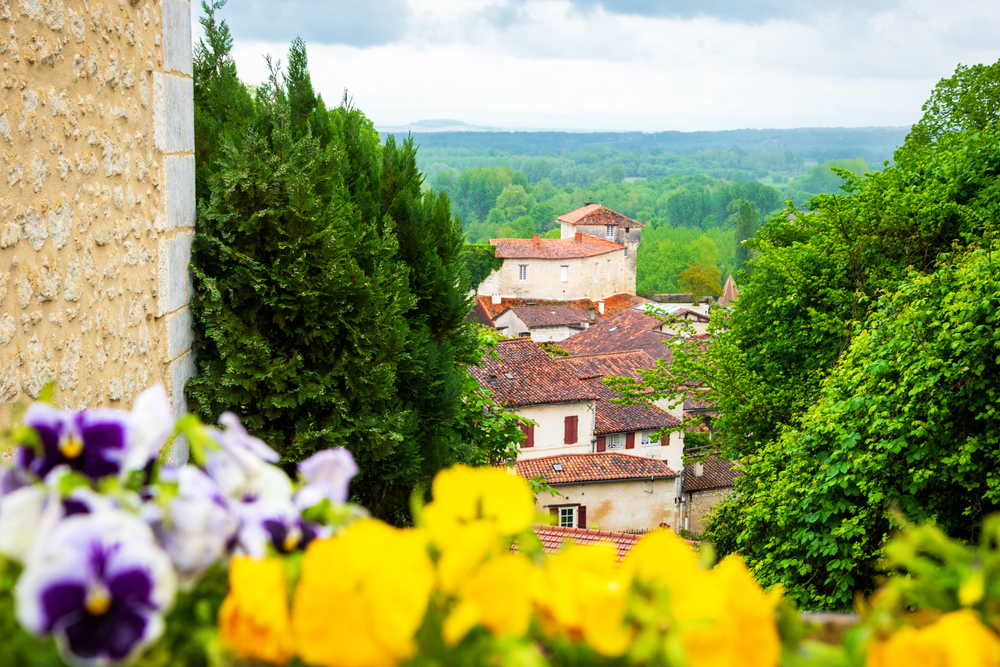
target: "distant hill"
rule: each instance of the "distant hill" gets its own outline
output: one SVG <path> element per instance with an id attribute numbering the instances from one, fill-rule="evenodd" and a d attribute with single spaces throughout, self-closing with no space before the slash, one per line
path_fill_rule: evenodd
<path id="1" fill-rule="evenodd" d="M 426 149 L 463 149 L 477 151 L 493 151 L 512 155 L 543 156 L 605 149 L 628 151 L 651 150 L 659 152 L 690 153 L 707 149 L 730 149 L 736 147 L 748 152 L 771 151 L 780 147 L 787 147 L 803 158 L 821 160 L 863 157 L 870 162 L 877 163 L 891 158 L 895 149 L 902 144 L 910 128 L 905 127 L 759 129 L 689 132 L 672 131 L 653 133 L 627 132 L 486 131 L 466 125 L 460 121 L 434 120 L 415 123 L 405 128 L 381 128 L 383 139 L 390 133 L 400 138 L 412 133 L 417 143 Z M 460 128 L 445 123 L 462 123 Z"/>

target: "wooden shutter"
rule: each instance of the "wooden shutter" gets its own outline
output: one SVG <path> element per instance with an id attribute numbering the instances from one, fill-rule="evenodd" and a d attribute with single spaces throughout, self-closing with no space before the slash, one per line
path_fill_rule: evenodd
<path id="1" fill-rule="evenodd" d="M 596 449 L 597 452 L 606 452 L 606 436 L 600 436 L 597 438 Z"/>
<path id="2" fill-rule="evenodd" d="M 534 425 L 522 425 L 521 429 L 524 433 L 526 437 L 525 441 L 522 442 L 522 448 L 529 448 L 534 446 Z"/>
<path id="3" fill-rule="evenodd" d="M 587 529 L 586 514 L 586 507 L 581 505 L 577 509 L 578 528 Z"/>
<path id="4" fill-rule="evenodd" d="M 635 449 L 635 433 L 631 432 L 626 434 L 626 440 L 625 449 Z"/>
<path id="5" fill-rule="evenodd" d="M 559 521 L 559 514 L 560 508 L 557 506 L 551 506 L 549 509 L 551 514 L 555 519 L 555 524 L 558 525 Z"/>
<path id="6" fill-rule="evenodd" d="M 564 444 L 574 444 L 578 442 L 578 416 L 569 416 L 565 418 L 565 425 Z"/>
<path id="7" fill-rule="evenodd" d="M 661 439 L 661 446 L 668 446 L 670 442 L 670 433 L 668 432 L 669 433 L 665 433 Z"/>

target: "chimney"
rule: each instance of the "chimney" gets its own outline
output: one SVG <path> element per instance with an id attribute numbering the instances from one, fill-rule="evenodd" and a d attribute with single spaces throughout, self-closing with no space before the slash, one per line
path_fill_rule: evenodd
<path id="1" fill-rule="evenodd" d="M 576 232 L 575 235 L 575 241 L 578 242 L 582 242 L 583 238 L 583 233 L 581 232 Z"/>
<path id="2" fill-rule="evenodd" d="M 491 300 L 492 304 L 497 305 L 495 304 L 500 304 L 502 300 L 500 295 L 492 295 L 492 299 Z"/>
<path id="3" fill-rule="evenodd" d="M 604 316 L 605 310 L 605 305 L 604 301 L 599 301 L 598 303 L 599 313 Z"/>
<path id="4" fill-rule="evenodd" d="M 534 234 L 533 238 L 533 242 L 537 244 L 538 243 L 540 238 L 539 234 Z"/>
<path id="5" fill-rule="evenodd" d="M 589 310 L 589 321 L 593 322 L 594 321 L 596 320 L 596 315 L 594 307 L 590 307 Z"/>

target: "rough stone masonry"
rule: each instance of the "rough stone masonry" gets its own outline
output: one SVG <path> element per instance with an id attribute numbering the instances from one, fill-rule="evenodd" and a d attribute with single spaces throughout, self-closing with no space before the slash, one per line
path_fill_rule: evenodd
<path id="1" fill-rule="evenodd" d="M 48 381 L 56 380 L 56 404 L 79 409 L 98 406 L 127 407 L 142 389 L 162 381 L 171 395 L 176 416 L 184 412 L 183 385 L 194 372 L 191 344 L 189 257 L 195 217 L 191 8 L 189 0 L 0 0 L 0 381 L 0 424 L 6 424 L 15 401 L 30 401 Z"/>

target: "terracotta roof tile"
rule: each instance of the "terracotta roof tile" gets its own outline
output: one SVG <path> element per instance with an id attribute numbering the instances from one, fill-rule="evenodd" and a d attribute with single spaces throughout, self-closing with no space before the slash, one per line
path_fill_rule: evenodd
<path id="1" fill-rule="evenodd" d="M 495 400 L 499 403 L 510 407 L 554 403 L 576 402 L 596 400 L 597 396 L 595 391 L 553 361 L 546 352 L 530 339 L 522 338 L 499 341 L 496 350 L 499 360 L 488 354 L 483 356 L 482 365 L 469 367 L 470 371 L 482 387 L 491 391 Z"/>
<path id="2" fill-rule="evenodd" d="M 528 328 L 575 325 L 582 328 L 583 322 L 588 320 L 588 310 L 574 305 L 536 305 L 534 306 L 514 306 L 507 309 L 512 311 Z"/>
<path id="3" fill-rule="evenodd" d="M 672 357 L 670 347 L 663 343 L 671 339 L 672 335 L 654 330 L 663 324 L 655 318 L 633 309 L 629 309 L 561 342 L 560 346 L 572 355 L 589 355 L 642 349 L 655 359 L 665 358 L 669 361 Z"/>
<path id="4" fill-rule="evenodd" d="M 656 360 L 643 349 L 600 354 L 559 357 L 554 360 L 582 380 L 595 378 L 612 377 L 630 377 L 634 379 L 641 379 L 638 370 L 647 370 L 655 367 Z"/>
<path id="5" fill-rule="evenodd" d="M 723 306 L 727 306 L 738 299 L 739 293 L 732 275 L 729 275 L 724 287 L 722 296 L 719 298 L 718 303 Z"/>
<path id="6" fill-rule="evenodd" d="M 676 477 L 677 473 L 671 470 L 665 461 L 619 452 L 565 454 L 517 461 L 515 467 L 517 473 L 525 478 L 542 477 L 550 484 L 554 485 L 601 481 L 639 480 L 643 479 Z M 561 470 L 555 469 L 556 465 L 561 466 Z"/>
<path id="7" fill-rule="evenodd" d="M 703 463 L 703 476 L 695 477 L 693 464 L 684 466 L 683 491 L 687 492 L 732 487 L 735 479 L 740 473 L 734 466 L 732 461 L 712 456 L 708 456 Z"/>
<path id="8" fill-rule="evenodd" d="M 576 225 L 615 226 L 634 228 L 643 228 L 645 225 L 598 204 L 588 204 L 580 208 L 558 217 L 557 221 Z"/>
<path id="9" fill-rule="evenodd" d="M 613 391 L 604 385 L 600 377 L 584 381 L 598 397 L 596 408 L 595 425 L 594 431 L 595 435 L 641 431 L 656 430 L 681 426 L 681 421 L 655 405 L 622 405 L 613 403 L 611 399 L 621 398 L 621 394 Z"/>
<path id="10" fill-rule="evenodd" d="M 496 257 L 506 259 L 563 259 L 591 257 L 625 249 L 625 246 L 603 239 L 584 234 L 577 238 L 555 239 L 491 239 L 490 243 L 496 246 Z"/>
<path id="11" fill-rule="evenodd" d="M 535 299 L 512 298 L 504 297 L 500 299 L 500 303 L 494 304 L 490 295 L 478 295 L 475 300 L 472 312 L 468 319 L 488 326 L 492 325 L 494 319 L 506 309 L 518 306 L 525 306 L 532 304 L 540 306 L 567 305 L 577 306 L 587 312 L 589 318 L 589 309 L 594 308 L 597 322 L 639 305 L 648 302 L 644 298 L 629 294 L 619 294 L 604 299 L 604 314 L 599 313 L 598 302 L 587 299 L 570 300 L 566 301 Z"/>
<path id="12" fill-rule="evenodd" d="M 617 560 L 621 562 L 642 536 L 638 535 L 586 529 L 552 526 L 534 525 L 532 529 L 541 542 L 545 553 L 550 554 L 558 553 L 563 547 L 565 542 L 569 541 L 581 546 L 594 546 L 604 543 L 610 543 L 614 545 L 617 551 Z"/>

